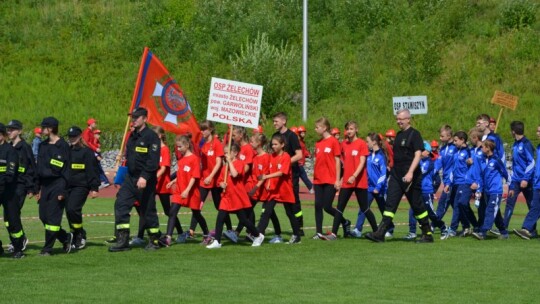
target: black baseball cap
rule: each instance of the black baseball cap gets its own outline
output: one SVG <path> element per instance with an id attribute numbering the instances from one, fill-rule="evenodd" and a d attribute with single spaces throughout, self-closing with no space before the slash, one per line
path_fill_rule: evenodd
<path id="1" fill-rule="evenodd" d="M 41 127 L 58 127 L 59 123 L 59 122 L 56 118 L 52 117 L 47 117 L 43 119 L 41 123 Z"/>
<path id="2" fill-rule="evenodd" d="M 137 118 L 141 116 L 148 116 L 148 112 L 146 108 L 140 107 L 136 108 L 134 108 L 132 112 L 129 114 L 127 114 L 132 116 L 132 118 Z"/>
<path id="3" fill-rule="evenodd" d="M 3 133 L 1 134 L 6 135 L 7 133 L 7 131 L 5 125 L 2 123 L 0 123 L 0 133 Z"/>
<path id="4" fill-rule="evenodd" d="M 11 120 L 7 125 L 6 127 L 10 129 L 12 129 L 21 130 L 23 127 L 23 123 L 17 120 Z"/>
<path id="5" fill-rule="evenodd" d="M 82 130 L 78 127 L 77 126 L 73 126 L 69 128 L 68 133 L 68 137 L 76 137 L 82 134 Z"/>

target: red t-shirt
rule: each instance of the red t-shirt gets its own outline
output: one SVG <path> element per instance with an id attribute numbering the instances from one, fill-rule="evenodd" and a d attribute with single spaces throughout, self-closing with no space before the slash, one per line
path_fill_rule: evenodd
<path id="1" fill-rule="evenodd" d="M 275 200 L 279 202 L 295 204 L 295 198 L 293 190 L 292 181 L 292 175 L 291 158 L 288 153 L 285 152 L 280 155 L 273 153 L 270 159 L 269 174 L 277 172 L 281 172 L 284 174 L 282 176 L 268 179 L 266 183 L 265 183 L 269 193 L 269 200 Z"/>
<path id="2" fill-rule="evenodd" d="M 223 157 L 224 155 L 223 147 L 220 141 L 216 137 L 213 140 L 204 144 L 201 149 L 201 163 L 202 169 L 200 182 L 200 186 L 204 188 L 211 188 L 220 187 L 217 183 L 217 176 L 214 176 L 213 180 L 208 185 L 204 183 L 204 179 L 206 179 L 211 173 L 217 162 L 217 157 Z"/>
<path id="3" fill-rule="evenodd" d="M 166 185 L 171 181 L 170 178 L 171 161 L 169 148 L 165 145 L 162 145 L 160 152 L 160 160 L 159 167 L 165 166 L 166 168 L 164 173 L 160 177 L 157 182 L 156 189 L 156 194 L 170 194 L 171 190 L 166 188 Z"/>
<path id="4" fill-rule="evenodd" d="M 240 151 L 238 155 L 238 159 L 242 161 L 245 164 L 243 165 L 247 165 L 252 166 L 254 154 L 252 146 L 249 144 L 245 144 L 240 147 Z M 247 183 L 250 173 L 251 170 L 247 171 L 249 172 L 244 172 L 244 183 Z"/>
<path id="5" fill-rule="evenodd" d="M 302 166 L 306 163 L 305 162 L 306 157 L 310 157 L 310 154 L 306 147 L 305 143 L 301 138 L 299 141 L 302 153 L 302 158 L 298 161 L 298 165 L 301 166 Z"/>
<path id="6" fill-rule="evenodd" d="M 386 150 L 388 153 L 388 158 L 389 158 L 388 162 L 388 166 L 389 168 L 393 168 L 394 163 L 393 158 L 393 149 L 392 145 L 385 140 L 384 141 L 384 145 L 385 143 Z"/>
<path id="7" fill-rule="evenodd" d="M 202 204 L 201 205 L 200 193 L 198 185 L 198 179 L 200 179 L 200 159 L 194 154 L 182 157 L 178 162 L 178 166 L 175 191 L 174 189 L 171 202 L 197 210 L 201 210 Z M 195 178 L 195 183 L 190 190 L 187 198 L 182 198 L 181 193 L 188 187 L 191 178 Z"/>
<path id="8" fill-rule="evenodd" d="M 253 165 L 250 176 L 246 185 L 246 190 L 249 192 L 258 182 L 257 177 L 264 174 L 268 174 L 268 172 L 270 161 L 270 154 L 266 153 L 260 155 L 256 155 L 253 159 Z M 251 198 L 257 201 L 268 201 L 268 192 L 265 188 L 265 183 L 263 183 Z"/>
<path id="9" fill-rule="evenodd" d="M 232 164 L 233 164 L 234 168 L 238 171 L 238 175 L 234 178 L 230 176 L 230 170 L 227 170 L 227 185 L 226 189 L 222 192 L 222 196 L 219 208 L 221 210 L 228 211 L 230 212 L 240 210 L 240 209 L 251 208 L 251 203 L 248 196 L 243 180 L 244 170 L 244 164 L 240 159 L 235 159 Z M 224 181 L 223 177 L 226 166 L 222 166 L 218 181 L 218 184 Z"/>
<path id="10" fill-rule="evenodd" d="M 335 137 L 331 136 L 327 138 L 317 141 L 315 145 L 315 156 L 314 173 L 314 177 L 313 184 L 333 184 L 337 181 L 336 162 L 335 157 L 340 157 L 341 152 L 340 143 Z"/>
<path id="11" fill-rule="evenodd" d="M 367 145 L 365 141 L 359 138 L 358 137 L 355 141 L 351 142 L 348 140 L 344 140 L 341 144 L 341 154 L 343 162 L 343 171 L 344 169 L 341 188 L 356 188 L 367 189 L 368 187 L 367 172 L 366 168 L 367 164 L 367 158 L 365 159 L 364 166 L 360 173 L 353 184 L 349 184 L 347 181 L 354 173 L 360 164 L 360 160 L 361 156 L 365 157 L 369 156 L 369 150 Z"/>
<path id="12" fill-rule="evenodd" d="M 87 127 L 82 133 L 82 137 L 85 142 L 90 149 L 95 152 L 99 146 L 96 144 L 94 134 L 92 129 L 89 128 L 91 127 Z"/>

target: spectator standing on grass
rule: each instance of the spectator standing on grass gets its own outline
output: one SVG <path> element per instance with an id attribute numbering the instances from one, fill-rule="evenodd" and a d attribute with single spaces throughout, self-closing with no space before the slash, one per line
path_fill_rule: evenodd
<path id="1" fill-rule="evenodd" d="M 66 232 L 61 226 L 62 218 L 68 193 L 68 189 L 70 178 L 70 170 L 71 164 L 69 146 L 67 142 L 58 135 L 58 131 L 59 121 L 53 117 L 47 117 L 42 120 L 41 126 L 42 128 L 42 135 L 49 137 L 40 144 L 37 163 L 37 180 L 40 191 L 37 196 L 39 207 L 39 216 L 45 228 L 45 243 L 40 255 L 49 257 L 52 253 L 54 244 L 57 239 L 63 243 L 63 249 L 65 253 L 70 253 L 73 239 L 73 234 Z"/>
<path id="2" fill-rule="evenodd" d="M 341 184 L 340 179 L 341 163 L 340 159 L 341 153 L 341 149 L 339 141 L 330 133 L 331 129 L 329 120 L 323 117 L 315 121 L 315 131 L 321 138 L 316 142 L 315 147 L 314 179 L 315 201 L 315 219 L 316 233 L 312 238 L 318 240 L 326 240 L 327 238 L 323 233 L 322 229 L 323 225 L 323 210 L 334 218 L 338 211 L 332 205 L 336 192 L 339 191 Z"/>
<path id="3" fill-rule="evenodd" d="M 394 166 L 390 173 L 388 188 L 386 205 L 382 220 L 376 232 L 366 234 L 366 238 L 376 242 L 384 242 L 386 233 L 393 221 L 394 216 L 403 195 L 406 196 L 421 227 L 422 233 L 422 237 L 416 242 L 423 243 L 429 243 L 433 242 L 433 238 L 430 224 L 428 218 L 428 213 L 422 200 L 421 191 L 421 173 L 419 165 L 423 148 L 423 141 L 419 132 L 410 125 L 411 116 L 409 110 L 405 109 L 400 109 L 397 113 L 396 120 L 400 130 L 396 136 L 393 148 L 394 154 Z"/>
<path id="4" fill-rule="evenodd" d="M 299 188 L 300 170 L 298 162 L 300 161 L 303 155 L 299 140 L 297 135 L 287 128 L 287 115 L 283 112 L 278 112 L 273 117 L 273 125 L 276 131 L 273 135 L 280 134 L 284 135 L 286 151 L 291 158 L 292 170 L 292 180 L 295 199 L 294 212 L 295 216 L 299 222 L 300 232 L 300 236 L 304 236 L 303 226 L 304 228 L 304 222 L 300 198 L 299 195 Z"/>
<path id="5" fill-rule="evenodd" d="M 131 114 L 134 130 L 131 134 L 127 143 L 126 153 L 127 167 L 128 172 L 122 185 L 117 194 L 115 206 L 116 245 L 109 247 L 109 251 L 114 252 L 129 250 L 130 216 L 130 212 L 133 207 L 135 202 L 138 201 L 141 209 L 141 216 L 145 217 L 145 226 L 151 239 L 145 249 L 149 250 L 158 249 L 160 233 L 159 224 L 155 203 L 155 194 L 157 182 L 157 170 L 159 169 L 160 147 L 160 140 L 156 133 L 149 129 L 146 124 L 148 115 L 148 111 L 145 108 L 139 107 L 133 110 Z"/>
<path id="6" fill-rule="evenodd" d="M 110 186 L 110 184 L 108 179 L 101 165 L 101 161 L 103 158 L 101 152 L 97 153 L 95 153 L 95 156 L 98 162 L 98 166 L 99 178 L 101 182 L 100 188 L 106 188 L 106 187 Z M 101 147 L 100 139 L 101 137 L 101 130 L 97 129 L 93 131 L 94 135 L 94 143 L 99 147 Z"/>
<path id="7" fill-rule="evenodd" d="M 300 143 L 302 154 L 302 158 L 298 161 L 299 171 L 299 176 L 306 186 L 311 194 L 315 193 L 314 192 L 313 189 L 313 184 L 311 180 L 309 178 L 306 172 L 305 167 L 305 159 L 307 158 L 311 158 L 311 155 L 309 151 L 306 146 L 305 142 L 306 130 L 305 126 L 299 126 L 297 130 L 298 132 L 299 143 Z"/>
<path id="8" fill-rule="evenodd" d="M 99 177 L 98 163 L 93 151 L 87 147 L 85 145 L 81 138 L 82 130 L 76 126 L 72 126 L 68 131 L 68 135 L 70 147 L 70 154 L 71 164 L 70 169 L 69 192 L 66 202 L 66 214 L 74 240 L 74 249 L 85 249 L 86 241 L 86 231 L 83 227 L 83 223 L 82 210 L 89 194 L 92 199 L 98 197 Z"/>
<path id="9" fill-rule="evenodd" d="M 34 137 L 32 141 L 32 150 L 34 157 L 35 160 L 37 161 L 39 146 L 42 140 L 41 133 L 42 133 L 42 129 L 40 127 L 36 127 L 35 129 L 34 127 Z"/>
<path id="10" fill-rule="evenodd" d="M 102 158 L 101 156 L 101 152 L 99 140 L 101 133 L 97 128 L 97 120 L 93 118 L 87 119 L 87 128 L 83 131 L 82 135 L 82 139 L 83 139 L 87 147 L 91 149 L 95 153 L 95 157 L 98 159 L 99 171 L 99 177 L 101 181 L 100 189 L 106 187 L 110 186 L 108 179 L 105 174 L 100 162 Z M 96 136 L 96 132 L 94 131 L 98 131 Z"/>

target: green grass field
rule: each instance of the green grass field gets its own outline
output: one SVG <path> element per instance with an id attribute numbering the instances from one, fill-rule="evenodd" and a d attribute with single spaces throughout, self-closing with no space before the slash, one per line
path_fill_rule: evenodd
<path id="1" fill-rule="evenodd" d="M 43 244 L 44 232 L 39 220 L 35 200 L 28 200 L 24 208 L 24 223 L 30 242 L 25 260 L 14 260 L 5 254 L 0 260 L 2 294 L 0 303 L 124 302 L 137 303 L 164 303 L 168 302 L 209 303 L 382 303 L 436 302 L 441 303 L 532 303 L 538 301 L 535 289 L 540 272 L 539 240 L 524 241 L 513 235 L 506 241 L 491 239 L 482 242 L 471 238 L 456 238 L 440 242 L 437 231 L 435 244 L 420 245 L 400 240 L 407 232 L 407 203 L 402 204 L 396 218 L 397 226 L 394 239 L 383 244 L 375 244 L 363 239 L 341 239 L 335 242 L 315 241 L 310 238 L 313 234 L 313 202 L 304 202 L 304 212 L 308 229 L 300 245 L 267 244 L 255 249 L 246 243 L 234 245 L 225 240 L 220 250 L 209 250 L 198 244 L 201 238 L 150 253 L 139 247 L 124 253 L 109 253 L 104 240 L 112 235 L 113 217 L 105 215 L 85 217 L 85 226 L 88 232 L 89 241 L 86 249 L 68 255 L 61 253 L 61 244 L 57 243 L 54 257 L 40 257 L 39 252 Z M 113 214 L 113 199 L 97 199 L 87 202 L 85 214 Z M 511 229 L 521 225 L 526 209 L 525 204 L 518 204 Z M 203 210 L 212 230 L 215 224 L 215 212 L 210 202 Z M 345 216 L 355 221 L 357 209 L 356 203 L 351 203 Z M 284 231 L 291 231 L 282 208 L 277 207 Z M 180 219 L 184 225 L 189 223 L 190 214 L 182 213 Z M 0 236 L 6 246 L 7 233 L 3 230 Z M 138 216 L 132 217 L 132 225 L 137 226 Z M 161 216 L 160 221 L 164 230 L 165 217 Z M 329 216 L 325 216 L 325 226 L 330 224 Z M 267 241 L 272 234 L 267 231 Z"/>

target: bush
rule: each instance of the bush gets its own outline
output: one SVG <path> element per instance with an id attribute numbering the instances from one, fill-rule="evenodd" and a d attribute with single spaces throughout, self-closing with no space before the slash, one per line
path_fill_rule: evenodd
<path id="1" fill-rule="evenodd" d="M 499 22 L 503 29 L 519 29 L 532 26 L 536 19 L 536 15 L 537 5 L 526 0 L 508 0 L 502 7 Z"/>

